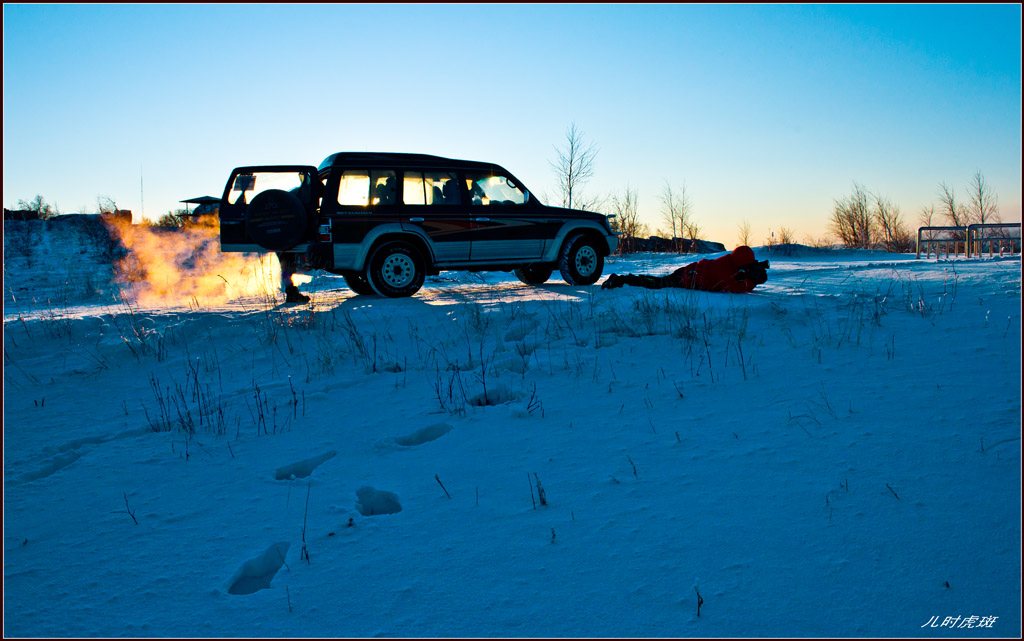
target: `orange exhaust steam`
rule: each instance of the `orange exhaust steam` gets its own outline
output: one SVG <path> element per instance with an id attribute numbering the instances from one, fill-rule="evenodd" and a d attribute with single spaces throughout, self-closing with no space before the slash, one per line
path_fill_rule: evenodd
<path id="1" fill-rule="evenodd" d="M 194 301 L 206 304 L 216 304 L 253 296 L 273 299 L 280 290 L 280 269 L 277 257 L 273 253 L 261 254 L 224 253 L 220 251 L 218 218 L 214 215 L 200 217 L 175 230 L 139 225 L 124 225 L 108 221 L 108 228 L 127 250 L 128 254 L 115 265 L 115 274 L 118 282 L 125 286 L 125 296 L 139 304 L 188 304 Z"/>

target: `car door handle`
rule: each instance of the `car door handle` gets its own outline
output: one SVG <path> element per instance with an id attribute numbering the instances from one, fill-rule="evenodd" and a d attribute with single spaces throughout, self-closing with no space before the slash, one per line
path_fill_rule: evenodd
<path id="1" fill-rule="evenodd" d="M 413 217 L 408 220 L 411 222 L 424 222 L 424 218 L 420 217 Z"/>
<path id="2" fill-rule="evenodd" d="M 484 217 L 479 217 L 474 219 L 477 222 L 490 222 L 490 218 Z"/>

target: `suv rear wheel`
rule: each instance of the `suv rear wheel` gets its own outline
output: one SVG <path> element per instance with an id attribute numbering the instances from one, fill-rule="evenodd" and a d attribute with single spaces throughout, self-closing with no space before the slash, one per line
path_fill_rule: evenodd
<path id="1" fill-rule="evenodd" d="M 550 277 L 554 268 L 550 265 L 530 265 L 528 266 L 518 267 L 514 269 L 514 273 L 521 282 L 530 285 L 539 285 L 545 283 Z"/>
<path id="2" fill-rule="evenodd" d="M 594 241 L 587 234 L 577 234 L 567 239 L 559 255 L 559 270 L 564 280 L 571 285 L 585 286 L 594 284 L 602 275 L 604 259 Z"/>
<path id="3" fill-rule="evenodd" d="M 380 295 L 393 298 L 413 296 L 422 286 L 425 279 L 425 262 L 419 251 L 408 243 L 401 241 L 390 241 L 384 243 L 373 252 L 366 269 L 366 279 L 374 291 Z"/>

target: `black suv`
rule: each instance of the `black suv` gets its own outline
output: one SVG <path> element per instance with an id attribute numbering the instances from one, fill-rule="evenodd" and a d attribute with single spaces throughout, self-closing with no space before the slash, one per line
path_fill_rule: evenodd
<path id="1" fill-rule="evenodd" d="M 591 285 L 600 278 L 605 257 L 616 250 L 617 238 L 606 215 L 542 205 L 513 175 L 499 165 L 416 154 L 380 153 L 335 153 L 317 167 L 296 165 L 236 167 L 232 172 L 219 205 L 222 252 L 283 252 L 301 266 L 342 275 L 355 293 L 398 297 L 411 296 L 421 287 L 427 274 L 438 274 L 441 270 L 512 271 L 525 283 L 535 285 L 546 282 L 556 267 L 570 285 Z"/>

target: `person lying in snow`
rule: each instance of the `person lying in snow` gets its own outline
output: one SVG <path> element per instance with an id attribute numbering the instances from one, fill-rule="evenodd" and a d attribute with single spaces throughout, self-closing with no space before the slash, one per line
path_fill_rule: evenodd
<path id="1" fill-rule="evenodd" d="M 611 274 L 602 285 L 602 289 L 615 288 L 627 285 L 656 289 L 671 287 L 702 290 L 716 292 L 746 293 L 767 281 L 768 260 L 757 262 L 753 252 L 748 246 L 739 246 L 731 253 L 715 259 L 704 259 L 687 265 L 667 275 L 659 277 L 648 275 L 623 275 Z"/>

